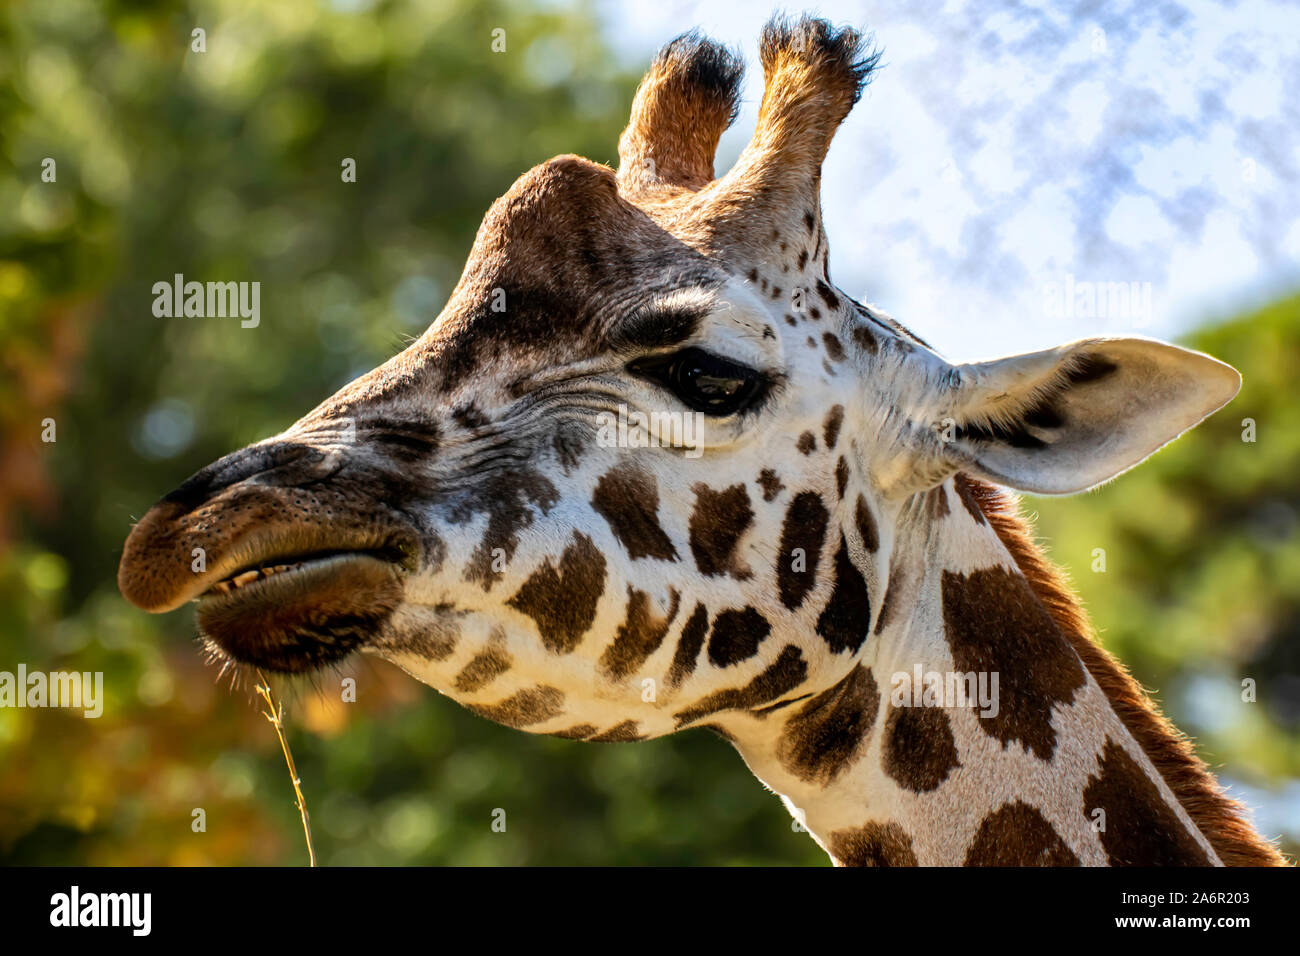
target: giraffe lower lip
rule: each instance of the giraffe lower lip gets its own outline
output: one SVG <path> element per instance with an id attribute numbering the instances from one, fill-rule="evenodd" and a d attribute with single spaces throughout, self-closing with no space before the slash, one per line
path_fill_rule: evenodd
<path id="1" fill-rule="evenodd" d="M 199 600 L 197 618 L 200 634 L 219 657 L 276 671 L 293 673 L 311 670 L 334 663 L 364 646 L 403 599 L 403 571 L 397 563 L 369 552 L 343 552 L 292 562 L 269 562 L 263 567 L 240 572 L 204 593 Z"/>

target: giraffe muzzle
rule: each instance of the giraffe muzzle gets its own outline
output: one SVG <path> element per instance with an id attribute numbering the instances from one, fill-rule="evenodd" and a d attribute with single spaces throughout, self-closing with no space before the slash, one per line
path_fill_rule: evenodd
<path id="1" fill-rule="evenodd" d="M 374 485 L 364 470 L 341 460 L 337 453 L 296 446 L 253 446 L 210 465 L 153 506 L 134 527 L 125 545 L 117 579 L 124 598 L 146 611 L 161 613 L 195 600 L 198 631 L 216 658 L 283 672 L 300 672 L 331 664 L 367 644 L 403 599 L 406 579 L 420 565 L 418 536 L 399 512 L 358 489 Z"/>

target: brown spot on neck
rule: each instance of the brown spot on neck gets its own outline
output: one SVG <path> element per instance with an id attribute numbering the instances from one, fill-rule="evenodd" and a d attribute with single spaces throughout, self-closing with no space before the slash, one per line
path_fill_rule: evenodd
<path id="1" fill-rule="evenodd" d="M 981 823 L 967 851 L 964 865 L 991 867 L 1030 866 L 1054 867 L 1059 866 L 1080 866 L 1079 859 L 1037 809 L 1021 801 L 1014 801 L 1003 805 L 985 817 Z"/>
<path id="2" fill-rule="evenodd" d="M 778 749 L 778 757 L 787 770 L 802 780 L 826 786 L 861 755 L 876 718 L 881 698 L 876 682 L 869 668 L 857 665 L 834 686 L 810 700 L 787 721 Z"/>
<path id="3" fill-rule="evenodd" d="M 1054 706 L 1070 704 L 1087 682 L 1082 665 L 1050 614 L 1021 574 L 995 566 L 965 575 L 943 570 L 941 578 L 942 607 L 946 636 L 957 672 L 996 672 L 999 676 L 999 708 L 996 716 L 978 718 L 978 726 L 1005 746 L 1015 740 L 1043 760 L 1050 759 L 1056 747 L 1056 732 L 1052 725 Z"/>
<path id="4" fill-rule="evenodd" d="M 864 577 L 849 557 L 847 544 L 842 535 L 834 563 L 835 575 L 832 593 L 816 624 L 816 633 L 822 638 L 833 653 L 858 652 L 869 633 L 871 611 L 868 590 Z"/>
<path id="5" fill-rule="evenodd" d="M 884 731 L 882 761 L 884 771 L 901 786 L 915 793 L 927 792 L 938 788 L 952 771 L 959 766 L 956 748 L 947 713 L 942 708 L 921 706 L 897 707 L 891 705 Z"/>
<path id="6" fill-rule="evenodd" d="M 860 827 L 837 830 L 831 833 L 828 841 L 830 854 L 837 865 L 849 867 L 914 867 L 918 865 L 911 838 L 899 824 L 891 822 L 887 823 L 870 822 Z"/>
<path id="7" fill-rule="evenodd" d="M 1108 739 L 1096 773 L 1091 776 L 1083 794 L 1081 810 L 1091 823 L 1097 810 L 1104 810 L 1103 825 L 1098 835 L 1112 866 L 1207 866 L 1211 862 L 1197 841 L 1164 800 L 1155 784 L 1122 746 Z"/>

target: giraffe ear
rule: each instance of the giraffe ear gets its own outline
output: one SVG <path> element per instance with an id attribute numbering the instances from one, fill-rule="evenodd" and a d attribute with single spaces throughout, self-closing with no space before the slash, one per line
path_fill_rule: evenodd
<path id="1" fill-rule="evenodd" d="M 1230 401 L 1240 389 L 1241 377 L 1235 369 L 1207 355 L 1160 342 L 1137 338 L 1088 339 L 1050 350 L 960 366 L 954 369 L 952 411 L 943 424 L 944 453 L 960 468 L 1017 490 L 1042 494 L 1069 494 L 1092 488 L 1126 471 Z"/>

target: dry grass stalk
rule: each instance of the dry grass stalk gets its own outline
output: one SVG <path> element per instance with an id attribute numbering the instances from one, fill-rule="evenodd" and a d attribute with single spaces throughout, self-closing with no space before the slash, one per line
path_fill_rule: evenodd
<path id="1" fill-rule="evenodd" d="M 298 809 L 302 820 L 309 856 L 309 865 L 314 868 L 317 864 L 310 826 L 309 817 L 296 768 L 284 730 L 283 719 L 283 704 L 275 701 L 268 681 L 259 669 L 257 673 L 259 680 L 256 690 L 266 703 L 268 709 L 263 714 L 275 729 L 288 767 Z"/>

